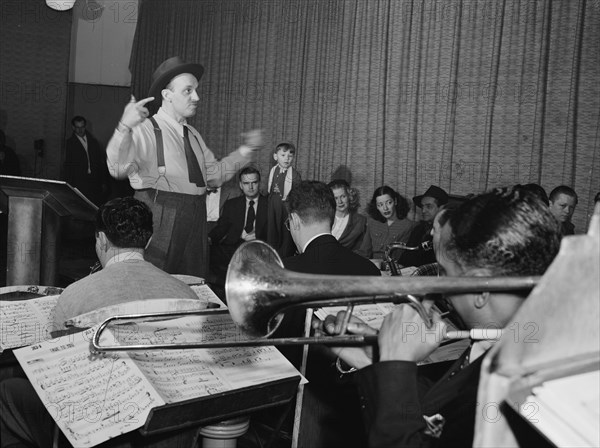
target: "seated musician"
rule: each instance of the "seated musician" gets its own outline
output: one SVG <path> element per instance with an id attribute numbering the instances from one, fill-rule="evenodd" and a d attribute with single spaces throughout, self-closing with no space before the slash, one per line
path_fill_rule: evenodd
<path id="1" fill-rule="evenodd" d="M 131 197 L 113 199 L 100 207 L 96 216 L 96 252 L 104 269 L 74 283 L 64 290 L 58 300 L 55 315 L 55 327 L 62 328 L 66 319 L 109 305 L 145 299 L 166 298 L 198 299 L 197 295 L 189 286 L 144 260 L 144 250 L 152 234 L 152 213 L 145 204 Z M 0 382 L 0 447 L 51 447 L 55 428 L 54 421 L 43 405 L 29 381 L 23 378 L 11 378 Z M 106 443 L 106 447 L 122 446 L 122 437 Z M 68 446 L 66 440 L 61 436 L 61 446 Z M 137 432 L 123 437 L 137 437 Z"/>
<path id="2" fill-rule="evenodd" d="M 282 260 L 286 269 L 302 273 L 356 276 L 381 276 L 380 271 L 374 264 L 342 245 L 331 233 L 336 207 L 334 195 L 330 188 L 324 183 L 315 181 L 303 181 L 298 185 L 292 188 L 288 196 L 287 203 L 289 218 L 287 225 L 299 254 Z M 325 347 L 311 346 L 306 367 L 306 376 L 309 380 L 304 393 L 301 425 L 304 433 L 301 437 L 311 439 L 305 446 L 326 447 L 363 447 L 365 443 L 355 388 L 337 383 L 338 375 L 334 366 L 336 358 Z M 286 314 L 280 333 L 273 336 L 302 336 L 305 311 L 293 311 Z M 301 347 L 278 347 L 297 367 L 300 363 Z M 306 431 L 312 432 L 309 436 Z"/>
<path id="3" fill-rule="evenodd" d="M 436 383 L 426 381 L 420 374 L 416 364 L 438 348 L 446 327 L 438 315 L 433 314 L 434 326 L 430 330 L 412 306 L 401 305 L 386 317 L 378 335 L 380 362 L 373 363 L 364 348 L 334 348 L 346 363 L 359 369 L 353 376 L 359 390 L 370 447 L 423 446 L 465 447 L 473 445 L 477 392 L 482 355 L 492 346 L 489 341 L 475 342 Z M 534 195 L 518 187 L 510 190 L 498 190 L 477 196 L 457 208 L 442 227 L 435 250 L 438 262 L 448 276 L 509 276 L 542 275 L 559 250 L 560 230 L 555 220 L 545 205 Z M 447 297 L 468 328 L 505 328 L 515 324 L 510 320 L 526 298 L 528 292 L 483 292 L 468 294 L 454 294 Z M 351 323 L 347 331 L 374 335 L 377 331 L 360 323 Z M 336 323 L 338 331 L 342 317 L 341 312 Z"/>
<path id="4" fill-rule="evenodd" d="M 197 296 L 189 286 L 144 260 L 144 251 L 152 235 L 153 227 L 152 213 L 147 205 L 132 197 L 125 197 L 111 200 L 99 208 L 96 215 L 96 253 L 103 269 L 68 286 L 59 297 L 56 307 L 54 320 L 55 328 L 61 329 L 67 319 L 107 306 L 131 301 L 158 298 L 176 298 L 197 299 Z"/>
<path id="5" fill-rule="evenodd" d="M 422 210 L 422 219 L 413 230 L 405 243 L 410 247 L 418 247 L 418 250 L 403 251 L 397 262 L 402 266 L 415 266 L 417 267 L 436 262 L 434 251 L 429 247 L 423 244 L 432 242 L 432 231 L 434 219 L 440 210 L 448 201 L 448 195 L 446 191 L 432 184 L 423 195 L 415 196 L 413 199 L 414 204 Z"/>

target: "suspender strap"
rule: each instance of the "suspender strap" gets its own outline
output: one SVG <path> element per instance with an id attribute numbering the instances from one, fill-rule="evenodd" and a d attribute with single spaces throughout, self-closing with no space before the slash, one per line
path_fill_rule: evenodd
<path id="1" fill-rule="evenodd" d="M 156 121 L 153 116 L 149 118 L 152 123 L 154 128 L 157 148 L 157 159 L 158 171 L 159 175 L 164 176 L 166 171 L 164 156 L 164 148 L 163 143 L 162 132 Z"/>

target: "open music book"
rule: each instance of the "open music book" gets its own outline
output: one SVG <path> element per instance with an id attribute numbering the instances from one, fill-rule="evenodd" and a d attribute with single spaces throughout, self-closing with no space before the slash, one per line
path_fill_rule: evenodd
<path id="1" fill-rule="evenodd" d="M 51 339 L 50 333 L 56 329 L 53 326 L 53 319 L 54 309 L 59 296 L 53 295 L 24 300 L 10 301 L 0 300 L 0 353 L 7 349 L 21 347 L 41 341 Z"/>
<path id="2" fill-rule="evenodd" d="M 267 383 L 301 375 L 274 346 L 262 347 L 125 352 L 91 354 L 89 341 L 95 329 L 89 330 L 15 350 L 15 355 L 43 403 L 67 438 L 76 447 L 90 447 L 143 426 L 151 409 L 163 405 Z M 178 343 L 189 341 L 240 340 L 244 338 L 227 313 L 216 312 L 208 316 L 192 316 L 164 321 L 120 325 L 104 332 L 101 344 Z"/>
<path id="3" fill-rule="evenodd" d="M 38 286 L 12 286 L 0 288 L 0 353 L 7 349 L 17 348 L 52 339 L 51 333 L 60 329 L 54 325 L 54 312 L 61 288 Z M 193 309 L 194 301 L 190 299 L 158 299 L 154 300 L 130 302 L 113 306 L 114 312 L 110 314 L 109 310 L 104 310 L 108 315 L 145 312 L 174 311 L 178 310 Z M 192 285 L 190 286 L 202 302 L 210 302 L 221 308 L 226 308 L 208 285 Z M 105 319 L 96 320 L 97 314 L 93 312 L 70 320 L 70 326 L 88 327 Z M 18 297 L 30 295 L 35 297 L 22 300 L 3 300 L 3 297 Z M 44 295 L 48 293 L 55 295 Z"/>

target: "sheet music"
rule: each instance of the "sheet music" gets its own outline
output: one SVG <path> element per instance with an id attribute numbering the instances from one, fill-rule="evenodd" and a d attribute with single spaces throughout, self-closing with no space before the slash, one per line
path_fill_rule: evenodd
<path id="1" fill-rule="evenodd" d="M 0 353 L 6 349 L 26 346 L 34 343 L 51 339 L 50 332 L 54 330 L 53 323 L 54 309 L 59 296 L 55 295 L 25 300 L 11 301 L 4 301 L 0 300 Z"/>
<path id="2" fill-rule="evenodd" d="M 167 403 L 205 396 L 267 382 L 299 375 L 297 371 L 278 350 L 271 346 L 211 349 L 163 350 L 130 352 L 130 355 Z M 192 316 L 160 322 L 151 322 L 136 326 L 120 326 L 115 332 L 119 341 L 125 344 L 152 343 L 175 343 L 226 340 L 233 341 L 246 339 L 232 321 L 228 314 L 217 314 L 209 316 Z"/>
<path id="3" fill-rule="evenodd" d="M 220 308 L 226 309 L 226 307 L 223 303 L 207 284 L 200 285 L 190 285 L 190 287 L 202 301 L 207 301 L 213 303 L 218 304 Z"/>
<path id="4" fill-rule="evenodd" d="M 146 420 L 151 408 L 165 404 L 162 398 L 152 387 L 134 362 L 125 354 L 109 354 L 94 356 L 90 356 L 89 341 L 95 329 L 91 329 L 81 333 L 78 333 L 15 350 L 15 355 L 45 406 L 71 444 L 78 447 L 90 447 L 142 426 Z M 103 333 L 107 342 L 113 343 L 114 339 L 110 333 Z"/>

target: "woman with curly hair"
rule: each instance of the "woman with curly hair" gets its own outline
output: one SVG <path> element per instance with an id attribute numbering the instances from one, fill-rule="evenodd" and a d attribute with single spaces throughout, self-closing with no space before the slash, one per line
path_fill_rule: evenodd
<path id="1" fill-rule="evenodd" d="M 360 247 L 365 233 L 367 218 L 358 212 L 359 202 L 358 192 L 353 188 L 343 179 L 335 179 L 328 184 L 334 195 L 336 203 L 336 209 L 334 221 L 332 227 L 332 235 L 344 246 L 352 250 L 356 250 Z"/>
<path id="2" fill-rule="evenodd" d="M 409 210 L 409 205 L 406 199 L 389 186 L 383 186 L 376 189 L 370 202 L 367 209 L 369 216 L 367 220 L 367 230 L 361 246 L 357 252 L 364 257 L 378 259 L 382 259 L 387 245 L 395 241 L 407 241 L 412 230 L 418 223 L 411 221 L 406 218 Z"/>

